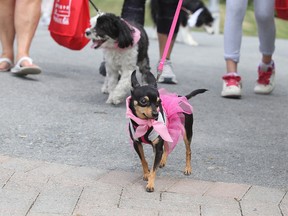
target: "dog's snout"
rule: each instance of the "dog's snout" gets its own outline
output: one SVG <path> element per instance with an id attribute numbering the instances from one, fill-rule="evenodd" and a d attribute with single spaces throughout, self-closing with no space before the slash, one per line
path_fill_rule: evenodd
<path id="1" fill-rule="evenodd" d="M 157 118 L 158 116 L 158 112 L 156 111 L 152 111 L 152 114 L 153 118 Z"/>
<path id="2" fill-rule="evenodd" d="M 90 30 L 86 30 L 85 32 L 86 36 L 90 36 L 91 35 L 91 31 Z"/>

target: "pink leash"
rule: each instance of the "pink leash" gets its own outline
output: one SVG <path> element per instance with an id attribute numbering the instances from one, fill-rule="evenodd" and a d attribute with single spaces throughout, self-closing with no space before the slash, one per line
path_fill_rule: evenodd
<path id="1" fill-rule="evenodd" d="M 175 29 L 179 15 L 181 8 L 183 0 L 179 0 L 174 16 L 173 20 L 169 33 L 165 46 L 163 54 L 158 66 L 157 71 L 158 72 L 157 76 L 157 80 L 158 80 L 163 70 L 163 66 L 167 56 L 169 48 L 171 44 L 172 38 L 174 34 Z"/>

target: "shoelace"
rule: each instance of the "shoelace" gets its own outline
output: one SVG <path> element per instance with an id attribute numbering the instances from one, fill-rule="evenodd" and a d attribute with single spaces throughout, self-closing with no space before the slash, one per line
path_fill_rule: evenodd
<path id="1" fill-rule="evenodd" d="M 259 67 L 258 72 L 258 78 L 257 82 L 260 84 L 267 85 L 269 85 L 271 76 L 272 74 L 272 68 L 268 68 L 268 71 L 261 71 Z"/>
<path id="2" fill-rule="evenodd" d="M 224 74 L 223 79 L 226 83 L 226 86 L 239 86 L 239 82 L 241 81 L 241 77 L 240 76 L 230 75 L 225 75 Z"/>

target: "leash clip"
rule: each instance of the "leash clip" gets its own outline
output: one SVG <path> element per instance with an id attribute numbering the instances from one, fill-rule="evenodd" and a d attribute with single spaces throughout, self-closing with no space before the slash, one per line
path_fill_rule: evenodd
<path id="1" fill-rule="evenodd" d="M 164 60 L 161 59 L 158 66 L 157 71 L 157 76 L 156 80 L 158 83 L 159 78 L 162 73 L 164 64 Z"/>

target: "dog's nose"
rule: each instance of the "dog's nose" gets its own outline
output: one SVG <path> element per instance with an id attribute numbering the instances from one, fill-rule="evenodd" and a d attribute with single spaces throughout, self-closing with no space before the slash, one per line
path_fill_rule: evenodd
<path id="1" fill-rule="evenodd" d="M 157 118 L 158 116 L 158 112 L 156 111 L 152 111 L 152 114 L 153 118 Z"/>
<path id="2" fill-rule="evenodd" d="M 85 32 L 86 36 L 87 36 L 91 35 L 91 31 L 87 31 Z"/>

